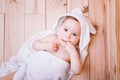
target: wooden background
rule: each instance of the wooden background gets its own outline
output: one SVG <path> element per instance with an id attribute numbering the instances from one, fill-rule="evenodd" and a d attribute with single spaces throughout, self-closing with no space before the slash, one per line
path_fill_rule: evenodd
<path id="1" fill-rule="evenodd" d="M 76 7 L 82 9 L 86 17 L 89 17 L 97 31 L 97 35 L 91 35 L 92 38 L 91 41 L 89 49 L 89 54 L 87 58 L 85 63 L 84 68 L 81 74 L 72 78 L 72 80 L 120 80 L 120 29 L 120 1 L 118 0 L 0 0 L 0 65 L 4 60 L 4 62 L 9 60 L 11 56 L 17 54 L 18 51 L 24 42 L 32 36 L 37 33 L 43 30 L 45 30 L 51 27 L 58 16 L 65 13 L 69 12 Z"/>

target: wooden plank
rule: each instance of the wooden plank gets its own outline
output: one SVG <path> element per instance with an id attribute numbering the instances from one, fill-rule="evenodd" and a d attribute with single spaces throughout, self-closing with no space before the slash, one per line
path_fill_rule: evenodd
<path id="1" fill-rule="evenodd" d="M 25 0 L 25 12 L 26 14 L 35 13 L 44 13 L 45 9 L 45 0 Z"/>
<path id="2" fill-rule="evenodd" d="M 4 43 L 4 14 L 0 14 L 0 66 L 3 61 L 3 55 Z"/>
<path id="3" fill-rule="evenodd" d="M 88 0 L 67 0 L 67 12 L 69 12 L 76 8 L 78 8 L 82 10 L 84 13 L 84 11 L 88 6 Z M 75 74 L 72 78 L 72 80 L 89 80 L 89 57 L 88 55 L 86 62 L 85 60 L 85 65 L 83 66 L 83 70 L 82 71 L 79 75 L 75 76 Z M 88 11 L 87 11 L 83 14 L 86 16 L 88 16 Z"/>
<path id="4" fill-rule="evenodd" d="M 4 12 L 5 0 L 0 0 L 0 13 L 4 13 Z"/>
<path id="5" fill-rule="evenodd" d="M 9 60 L 11 56 L 16 54 L 20 48 L 21 46 L 24 42 L 24 0 L 12 0 L 14 1 L 10 0 L 5 0 L 6 5 L 5 8 L 5 12 L 6 10 L 5 15 L 5 43 L 4 56 L 4 60 L 7 61 Z"/>
<path id="6" fill-rule="evenodd" d="M 45 30 L 45 25 L 46 27 L 45 22 L 45 0 L 26 0 L 25 5 L 26 6 L 25 13 L 26 11 L 25 20 L 25 40 L 26 40 L 34 35 L 39 32 L 43 30 Z"/>
<path id="7" fill-rule="evenodd" d="M 115 0 L 109 1 L 111 0 L 107 0 L 106 5 L 107 5 L 106 8 L 106 12 L 107 16 L 106 14 L 107 22 L 107 36 L 108 40 L 107 38 L 108 48 L 108 66 L 109 70 L 110 74 L 109 72 L 110 78 L 110 80 L 116 80 L 117 78 L 116 69 L 117 63 L 117 59 L 116 44 L 116 30 L 115 15 Z"/>
<path id="8" fill-rule="evenodd" d="M 90 62 L 89 60 L 90 64 L 90 71 L 89 75 L 90 79 L 88 80 L 97 80 L 96 77 L 96 45 L 95 47 L 96 41 L 95 43 L 96 39 L 95 37 L 91 37 L 94 39 L 91 40 L 90 47 L 90 54 L 89 52 L 90 58 Z M 93 58 L 95 59 L 92 59 Z"/>
<path id="9" fill-rule="evenodd" d="M 117 41 L 116 39 L 117 43 L 117 79 L 115 80 L 120 80 L 120 4 L 119 6 L 120 0 L 116 0 L 116 29 L 117 27 L 116 31 L 117 31 L 116 35 L 117 39 L 116 37 Z"/>
<path id="10" fill-rule="evenodd" d="M 41 31 L 45 30 L 45 14 L 40 13 L 42 14 L 37 14 L 25 15 L 25 40 L 29 39 L 31 37 L 37 33 Z"/>
<path id="11" fill-rule="evenodd" d="M 90 80 L 105 80 L 105 73 L 104 75 L 105 71 L 104 73 L 105 69 L 105 53 L 106 55 L 105 50 L 106 50 L 105 46 L 106 42 L 105 44 L 104 33 L 105 32 L 104 29 L 106 27 L 105 24 L 107 24 L 103 22 L 105 22 L 104 9 L 104 4 L 103 0 L 89 0 L 89 17 L 92 21 L 92 23 L 93 23 L 97 30 L 97 34 L 94 36 L 93 37 L 94 39 L 92 41 L 90 47 L 91 45 L 90 50 Z"/>
<path id="12" fill-rule="evenodd" d="M 46 0 L 46 23 L 47 29 L 51 28 L 53 25 L 58 16 L 62 14 L 66 13 L 66 0 Z"/>
<path id="13" fill-rule="evenodd" d="M 85 13 L 83 14 L 87 16 L 88 14 L 88 8 L 89 10 L 88 6 L 89 8 L 88 1 L 89 0 L 67 0 L 67 12 L 69 12 L 74 9 L 77 8 L 79 8 Z"/>

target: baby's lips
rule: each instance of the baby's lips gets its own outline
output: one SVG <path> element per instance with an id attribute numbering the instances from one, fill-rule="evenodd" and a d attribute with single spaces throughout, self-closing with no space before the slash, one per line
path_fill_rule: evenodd
<path id="1" fill-rule="evenodd" d="M 60 40 L 61 45 L 64 46 L 66 45 L 66 41 L 62 40 Z"/>

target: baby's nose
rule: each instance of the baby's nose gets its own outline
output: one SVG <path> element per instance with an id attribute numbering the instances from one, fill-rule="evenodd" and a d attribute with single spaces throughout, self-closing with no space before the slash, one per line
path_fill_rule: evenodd
<path id="1" fill-rule="evenodd" d="M 70 39 L 71 35 L 68 33 L 66 36 L 67 39 Z"/>

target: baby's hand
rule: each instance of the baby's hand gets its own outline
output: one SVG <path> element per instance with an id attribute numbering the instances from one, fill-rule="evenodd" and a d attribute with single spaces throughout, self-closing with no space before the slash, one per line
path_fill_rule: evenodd
<path id="1" fill-rule="evenodd" d="M 66 50 L 68 53 L 73 54 L 77 52 L 76 48 L 75 47 L 72 43 L 68 42 L 66 42 L 66 44 L 64 46 Z"/>
<path id="2" fill-rule="evenodd" d="M 53 53 L 57 51 L 59 48 L 59 44 L 56 42 L 48 42 L 46 45 L 46 50 L 49 52 L 53 52 Z"/>

